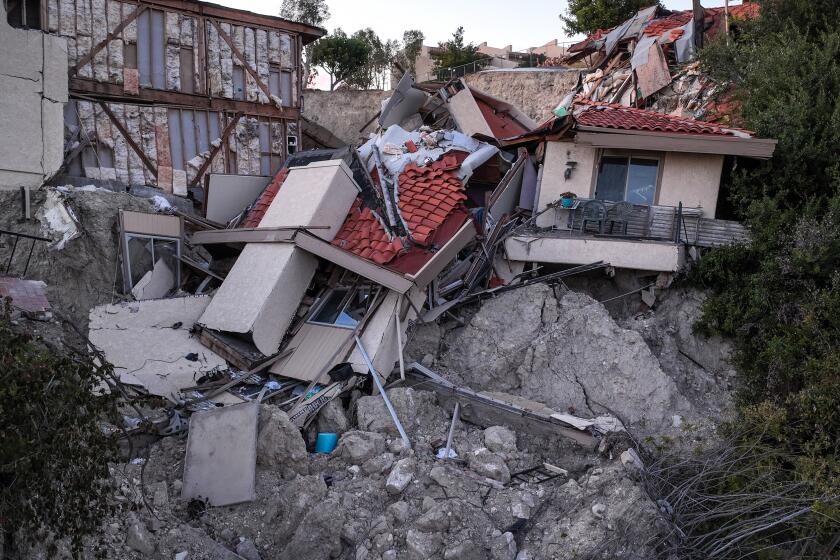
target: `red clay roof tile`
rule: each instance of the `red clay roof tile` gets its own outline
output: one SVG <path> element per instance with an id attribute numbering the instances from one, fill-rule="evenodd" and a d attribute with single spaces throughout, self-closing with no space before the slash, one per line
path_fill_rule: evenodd
<path id="1" fill-rule="evenodd" d="M 589 106 L 576 115 L 575 119 L 579 125 L 595 127 L 625 130 L 634 130 L 673 133 L 698 134 L 724 136 L 737 136 L 733 131 L 738 131 L 750 134 L 754 134 L 749 131 L 696 120 L 628 107 L 622 105 L 584 100 L 576 100 L 575 104 Z"/>
<path id="2" fill-rule="evenodd" d="M 468 154 L 460 152 L 450 152 L 440 160 L 424 167 L 411 163 L 404 168 L 398 179 L 399 197 L 398 205 L 403 219 L 407 225 L 414 241 L 422 245 L 428 243 L 438 229 L 457 211 L 466 212 L 463 201 L 467 199 L 462 183 L 452 171 L 457 169 Z M 389 263 L 406 251 L 400 238 L 389 240 L 384 228 L 368 208 L 363 208 L 358 198 L 354 203 L 344 223 L 332 243 L 359 256 L 373 260 L 382 265 Z"/>

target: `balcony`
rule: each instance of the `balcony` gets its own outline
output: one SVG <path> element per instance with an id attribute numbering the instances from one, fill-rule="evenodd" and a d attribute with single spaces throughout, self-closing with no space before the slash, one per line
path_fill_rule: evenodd
<path id="1" fill-rule="evenodd" d="M 546 214 L 554 213 L 554 226 L 547 228 L 536 228 L 532 220 L 504 241 L 508 259 L 516 261 L 554 263 L 579 265 L 599 261 L 609 262 L 613 267 L 665 272 L 675 272 L 684 266 L 689 252 L 696 256 L 697 248 L 711 247 L 748 241 L 747 229 L 738 222 L 703 218 L 703 209 L 686 207 L 633 205 L 625 220 L 615 221 L 615 203 L 604 202 L 607 213 L 603 220 L 590 221 L 583 227 L 583 207 L 588 199 L 577 199 L 574 208 L 563 208 L 558 205 L 544 210 Z"/>

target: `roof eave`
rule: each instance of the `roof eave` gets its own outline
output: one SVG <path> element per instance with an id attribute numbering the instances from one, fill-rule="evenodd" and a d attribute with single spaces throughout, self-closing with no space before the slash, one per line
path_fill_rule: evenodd
<path id="1" fill-rule="evenodd" d="M 709 134 L 669 133 L 655 131 L 627 130 L 577 125 L 576 130 L 576 141 L 589 144 L 599 148 L 616 148 L 712 154 L 744 156 L 759 159 L 770 159 L 774 151 L 778 140 L 757 138 L 742 138 Z"/>

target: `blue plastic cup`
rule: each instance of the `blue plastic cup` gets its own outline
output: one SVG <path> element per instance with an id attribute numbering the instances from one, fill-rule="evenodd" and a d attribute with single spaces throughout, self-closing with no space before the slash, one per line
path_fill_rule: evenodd
<path id="1" fill-rule="evenodd" d="M 338 433 L 318 433 L 316 441 L 315 450 L 316 453 L 329 454 L 336 448 L 338 440 Z"/>

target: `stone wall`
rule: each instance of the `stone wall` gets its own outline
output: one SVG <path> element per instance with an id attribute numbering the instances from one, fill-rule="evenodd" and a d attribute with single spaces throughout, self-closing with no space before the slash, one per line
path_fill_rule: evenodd
<path id="1" fill-rule="evenodd" d="M 372 124 L 361 134 L 358 130 L 380 111 L 382 100 L 390 96 L 391 92 L 382 90 L 351 90 L 325 91 L 309 89 L 304 92 L 304 101 L 303 116 L 313 122 L 325 128 L 349 145 L 358 146 L 368 133 L 374 131 L 376 125 Z"/>
<path id="2" fill-rule="evenodd" d="M 552 111 L 568 93 L 574 89 L 579 78 L 580 70 L 574 69 L 518 69 L 509 71 L 501 70 L 489 70 L 469 75 L 465 78 L 468 84 L 488 94 L 513 104 L 537 122 L 541 122 L 550 117 Z"/>
<path id="3" fill-rule="evenodd" d="M 12 28 L 8 25 L 5 9 L 0 5 L 0 78 L 0 121 L 4 133 L 0 139 L 0 189 L 40 185 L 46 177 L 57 171 L 62 162 L 63 148 L 63 107 L 67 99 L 67 53 L 65 40 L 39 32 Z"/>

